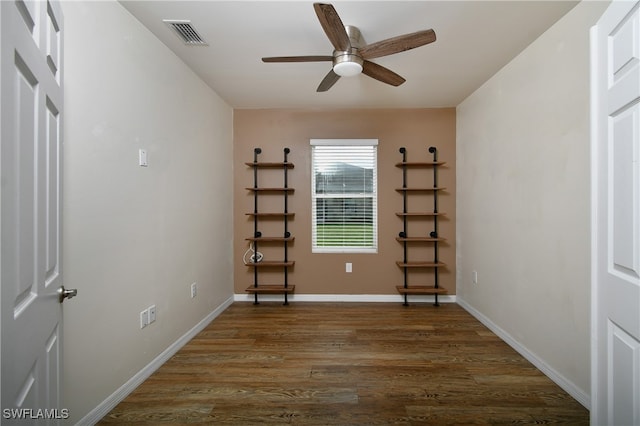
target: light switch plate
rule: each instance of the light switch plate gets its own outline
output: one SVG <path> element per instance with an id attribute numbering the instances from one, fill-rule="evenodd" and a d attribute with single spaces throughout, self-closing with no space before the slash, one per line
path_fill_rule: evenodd
<path id="1" fill-rule="evenodd" d="M 144 149 L 139 149 L 139 165 L 143 167 L 147 167 L 148 166 L 147 151 Z"/>
<path id="2" fill-rule="evenodd" d="M 145 311 L 140 312 L 140 327 L 141 329 L 146 327 L 149 323 L 149 321 L 148 310 L 143 310 Z"/>
<path id="3" fill-rule="evenodd" d="M 148 320 L 149 324 L 150 324 L 156 321 L 156 305 L 153 305 L 148 308 Z"/>

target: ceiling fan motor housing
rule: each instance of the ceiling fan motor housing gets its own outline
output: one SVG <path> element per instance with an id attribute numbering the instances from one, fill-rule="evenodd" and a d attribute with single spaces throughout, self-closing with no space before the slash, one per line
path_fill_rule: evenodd
<path id="1" fill-rule="evenodd" d="M 333 71 L 337 74 L 344 77 L 357 75 L 361 73 L 363 68 L 363 58 L 359 55 L 358 50 L 361 47 L 365 45 L 361 33 L 357 27 L 346 25 L 345 29 L 349 37 L 351 46 L 348 51 L 339 51 L 335 50 L 333 53 Z"/>

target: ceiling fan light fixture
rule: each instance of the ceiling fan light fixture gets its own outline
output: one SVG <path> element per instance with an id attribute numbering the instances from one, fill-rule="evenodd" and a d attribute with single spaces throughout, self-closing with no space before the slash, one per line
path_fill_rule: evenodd
<path id="1" fill-rule="evenodd" d="M 363 68 L 359 63 L 355 62 L 343 62 L 336 64 L 333 68 L 334 72 L 342 77 L 348 77 L 357 75 L 361 73 Z"/>
<path id="2" fill-rule="evenodd" d="M 348 77 L 357 75 L 361 73 L 363 69 L 363 62 L 362 58 L 355 54 L 351 53 L 344 53 L 346 54 L 335 55 L 334 60 L 333 71 L 338 75 L 342 77 Z"/>

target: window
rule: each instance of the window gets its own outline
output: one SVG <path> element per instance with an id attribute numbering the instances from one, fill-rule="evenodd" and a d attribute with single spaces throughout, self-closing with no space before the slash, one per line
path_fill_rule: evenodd
<path id="1" fill-rule="evenodd" d="M 373 139 L 338 140 L 328 139 L 312 139 L 312 252 L 319 253 L 357 252 L 362 253 L 377 253 L 377 140 Z"/>

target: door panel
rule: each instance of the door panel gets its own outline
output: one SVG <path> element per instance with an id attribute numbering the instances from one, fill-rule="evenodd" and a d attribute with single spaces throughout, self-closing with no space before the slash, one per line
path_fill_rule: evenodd
<path id="1" fill-rule="evenodd" d="M 610 409 L 609 424 L 614 425 L 634 425 L 634 413 L 637 421 L 640 408 L 640 400 L 633 397 L 638 394 L 638 390 L 633 388 L 638 383 L 633 377 L 634 372 L 636 377 L 640 374 L 640 342 L 610 321 L 608 333 L 608 352 L 613 355 L 608 359 L 608 374 L 611 379 L 609 405 Z"/>
<path id="2" fill-rule="evenodd" d="M 59 224 L 60 194 L 58 189 L 60 184 L 59 179 L 60 174 L 59 171 L 61 143 L 61 129 L 60 116 L 59 112 L 48 96 L 46 102 L 46 121 L 45 125 L 47 138 L 46 145 L 46 168 L 45 170 L 47 182 L 46 183 L 46 212 L 45 217 L 46 223 L 45 236 L 46 240 L 45 247 L 46 251 L 45 258 L 45 286 L 56 285 L 59 277 L 59 268 L 60 228 Z"/>
<path id="3" fill-rule="evenodd" d="M 20 112 L 16 118 L 17 137 L 13 142 L 13 150 L 16 154 L 18 166 L 15 187 L 15 202 L 16 208 L 13 212 L 18 223 L 18 234 L 15 242 L 17 249 L 18 278 L 16 282 L 16 298 L 14 302 L 14 316 L 18 317 L 34 299 L 37 291 L 34 266 L 35 256 L 35 207 L 34 203 L 35 173 L 35 166 L 34 162 L 37 128 L 37 100 L 36 96 L 37 82 L 30 69 L 16 53 L 15 58 L 15 70 L 16 92 L 14 110 Z"/>
<path id="4" fill-rule="evenodd" d="M 55 13 L 50 5 L 48 5 L 46 19 L 46 30 L 47 38 L 46 42 L 47 48 L 47 62 L 53 75 L 57 78 L 58 76 L 58 68 L 60 63 L 61 37 L 60 27 L 57 21 Z"/>
<path id="5" fill-rule="evenodd" d="M 593 337 L 591 422 L 595 425 L 608 424 L 640 425 L 640 19 L 640 2 L 614 0 L 592 31 L 592 119 L 594 216 L 593 279 Z"/>
<path id="6" fill-rule="evenodd" d="M 612 238 L 609 244 L 611 263 L 609 267 L 612 273 L 637 284 L 640 277 L 638 265 L 640 254 L 638 248 L 639 241 L 638 236 L 639 231 L 640 211 L 638 207 L 640 190 L 638 179 L 638 153 L 634 146 L 634 132 L 637 136 L 639 112 L 638 105 L 634 104 L 623 109 L 611 117 L 612 136 L 609 142 L 609 150 L 612 154 L 612 162 L 609 168 L 612 197 L 609 202 L 609 214 L 612 219 Z"/>
<path id="7" fill-rule="evenodd" d="M 62 285 L 60 224 L 61 220 L 61 164 L 63 100 L 62 74 L 63 64 L 63 20 L 59 4 L 53 1 L 18 1 L 0 1 L 0 103 L 0 170 L 2 183 L 0 197 L 0 262 L 0 307 L 2 335 L 1 352 L 2 367 L 1 396 L 2 409 L 60 409 L 62 310 L 57 291 Z M 38 423 L 59 424 L 61 410 L 52 417 Z M 4 410 L 2 424 L 28 424 L 24 420 L 4 418 Z"/>

